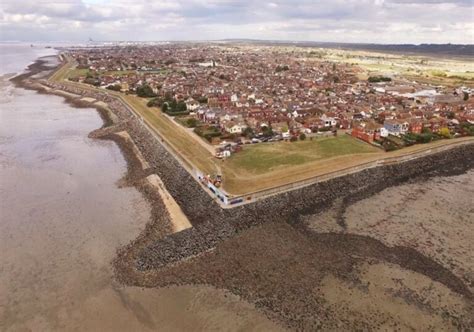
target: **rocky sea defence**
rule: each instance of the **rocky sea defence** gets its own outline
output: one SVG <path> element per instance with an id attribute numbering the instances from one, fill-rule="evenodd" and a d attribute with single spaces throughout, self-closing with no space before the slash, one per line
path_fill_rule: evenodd
<path id="1" fill-rule="evenodd" d="M 138 238 L 120 250 L 114 262 L 117 278 L 126 284 L 141 286 L 166 286 L 176 284 L 205 283 L 228 289 L 265 308 L 270 316 L 290 327 L 301 328 L 321 327 L 318 320 L 314 322 L 304 315 L 311 314 L 312 303 L 305 304 L 296 318 L 286 306 L 290 303 L 271 297 L 271 286 L 263 282 L 261 288 L 269 287 L 259 301 L 256 296 L 259 285 L 233 282 L 230 270 L 240 268 L 236 266 L 226 266 L 226 262 L 213 263 L 208 259 L 219 259 L 219 254 L 226 253 L 238 257 L 244 250 L 236 244 L 236 239 L 257 240 L 255 233 L 270 234 L 279 240 L 289 235 L 288 241 L 306 241 L 316 255 L 316 249 L 327 250 L 331 257 L 320 258 L 319 272 L 325 268 L 340 276 L 352 273 L 358 260 L 350 257 L 355 253 L 365 258 L 396 265 L 440 283 L 450 290 L 472 302 L 473 295 L 463 281 L 435 261 L 408 247 L 389 247 L 377 240 L 364 235 L 342 234 L 317 234 L 305 227 L 304 216 L 317 214 L 332 208 L 337 202 L 339 211 L 336 219 L 342 229 L 346 227 L 343 213 L 346 207 L 382 191 L 389 187 L 426 180 L 433 177 L 462 174 L 474 167 L 474 143 L 464 144 L 439 152 L 396 164 L 380 166 L 319 182 L 230 209 L 223 209 L 202 188 L 183 166 L 141 122 L 120 99 L 109 94 L 81 88 L 65 83 L 58 83 L 47 80 L 47 74 L 35 78 L 38 73 L 48 70 L 41 61 L 31 66 L 29 73 L 13 79 L 16 84 L 45 93 L 53 93 L 64 96 L 67 101 L 77 106 L 97 107 L 104 121 L 104 126 L 92 132 L 89 137 L 115 140 L 120 147 L 128 163 L 128 172 L 125 178 L 126 185 L 134 185 L 150 201 L 152 208 L 152 218 L 145 230 Z M 158 175 L 193 227 L 174 233 L 159 193 L 145 179 L 152 174 Z M 275 256 L 256 255 L 257 265 L 284 253 L 275 249 Z M 277 264 L 277 268 L 286 273 L 292 273 L 287 264 L 282 266 Z M 179 268 L 182 262 L 188 264 L 186 274 Z M 455 321 L 465 327 L 473 322 L 462 320 Z M 125 131 L 132 140 L 127 140 L 117 133 Z M 285 292 L 282 296 L 289 297 L 292 290 L 283 287 Z M 304 265 L 317 256 L 303 258 Z M 283 249 L 290 244 L 284 241 L 278 245 Z M 317 282 L 327 282 L 322 273 Z M 298 247 L 291 250 L 303 253 L 305 249 Z M 340 260 L 331 266 L 331 258 Z M 146 161 L 147 167 L 143 167 L 142 159 Z M 302 288 L 310 291 L 309 284 Z M 305 266 L 309 274 L 312 270 Z M 200 260 L 202 267 L 195 262 Z"/>

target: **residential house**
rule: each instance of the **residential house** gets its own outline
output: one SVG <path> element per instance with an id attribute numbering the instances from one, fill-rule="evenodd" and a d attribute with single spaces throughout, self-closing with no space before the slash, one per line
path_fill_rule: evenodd
<path id="1" fill-rule="evenodd" d="M 228 133 L 235 134 L 242 134 L 243 132 L 247 127 L 247 125 L 243 123 L 237 123 L 233 121 L 230 121 L 225 124 L 224 128 Z"/>
<path id="2" fill-rule="evenodd" d="M 399 136 L 407 133 L 409 128 L 409 124 L 407 121 L 401 120 L 397 120 L 393 119 L 395 120 L 385 120 L 384 123 L 384 127 L 388 132 L 390 134 L 395 136 Z"/>
<path id="3" fill-rule="evenodd" d="M 188 98 L 185 103 L 186 105 L 187 110 L 192 111 L 194 111 L 200 107 L 200 106 L 199 102 L 198 102 L 192 98 Z"/>
<path id="4" fill-rule="evenodd" d="M 321 117 L 321 125 L 324 127 L 332 127 L 336 126 L 337 122 L 337 120 L 333 117 L 328 116 L 325 114 L 324 113 Z"/>

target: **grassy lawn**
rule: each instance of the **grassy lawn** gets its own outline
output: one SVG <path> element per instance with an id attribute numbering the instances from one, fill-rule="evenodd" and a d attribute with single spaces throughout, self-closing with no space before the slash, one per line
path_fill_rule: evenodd
<path id="1" fill-rule="evenodd" d="M 331 158 L 332 157 L 353 154 L 380 152 L 380 150 L 365 143 L 344 134 L 343 136 L 324 138 L 294 142 L 284 142 L 257 144 L 250 146 L 246 146 L 243 151 L 235 154 L 227 161 L 226 167 L 230 167 L 236 169 L 240 169 L 252 174 L 260 174 L 280 168 L 296 165 L 300 165 L 308 162 Z"/>
<path id="2" fill-rule="evenodd" d="M 80 69 L 74 68 L 76 69 L 69 70 L 66 75 L 66 78 L 73 78 L 84 77 L 86 76 L 88 72 L 95 73 L 87 69 Z M 136 72 L 132 70 L 125 70 L 123 71 L 102 71 L 98 73 L 101 75 L 106 75 L 123 76 L 132 73 Z"/>
<path id="3" fill-rule="evenodd" d="M 89 71 L 89 69 L 74 69 L 67 72 L 67 78 L 74 78 L 85 77 Z"/>
<path id="4" fill-rule="evenodd" d="M 104 71 L 99 73 L 102 75 L 109 75 L 120 76 L 124 76 L 129 74 L 137 72 L 134 70 L 123 70 L 121 71 Z"/>

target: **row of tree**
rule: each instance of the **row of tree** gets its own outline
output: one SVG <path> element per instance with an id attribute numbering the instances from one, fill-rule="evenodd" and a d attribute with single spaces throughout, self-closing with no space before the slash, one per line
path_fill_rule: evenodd
<path id="1" fill-rule="evenodd" d="M 188 114 L 187 107 L 184 101 L 178 101 L 174 98 L 169 95 L 164 96 L 166 97 L 157 97 L 150 99 L 146 106 L 151 107 L 160 107 L 162 111 L 168 114 L 173 115 L 183 115 Z"/>
<path id="2" fill-rule="evenodd" d="M 142 84 L 142 85 L 137 87 L 136 89 L 136 93 L 139 97 L 150 98 L 158 96 L 154 93 L 153 89 L 147 84 Z"/>
<path id="3" fill-rule="evenodd" d="M 393 80 L 389 77 L 379 76 L 371 76 L 368 78 L 368 82 L 372 83 L 385 82 L 389 82 Z"/>

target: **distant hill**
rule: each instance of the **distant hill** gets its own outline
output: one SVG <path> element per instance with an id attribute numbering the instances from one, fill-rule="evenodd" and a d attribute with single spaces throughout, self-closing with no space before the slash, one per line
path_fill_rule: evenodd
<path id="1" fill-rule="evenodd" d="M 403 53 L 422 54 L 434 56 L 470 57 L 474 57 L 474 45 L 470 44 L 421 44 L 417 45 L 413 44 L 381 44 L 359 43 L 345 43 L 323 42 L 289 41 L 254 40 L 248 39 L 227 39 L 222 42 L 246 43 L 264 45 L 290 45 L 304 47 L 335 48 L 340 49 L 348 49 L 386 52 L 395 53 Z"/>

